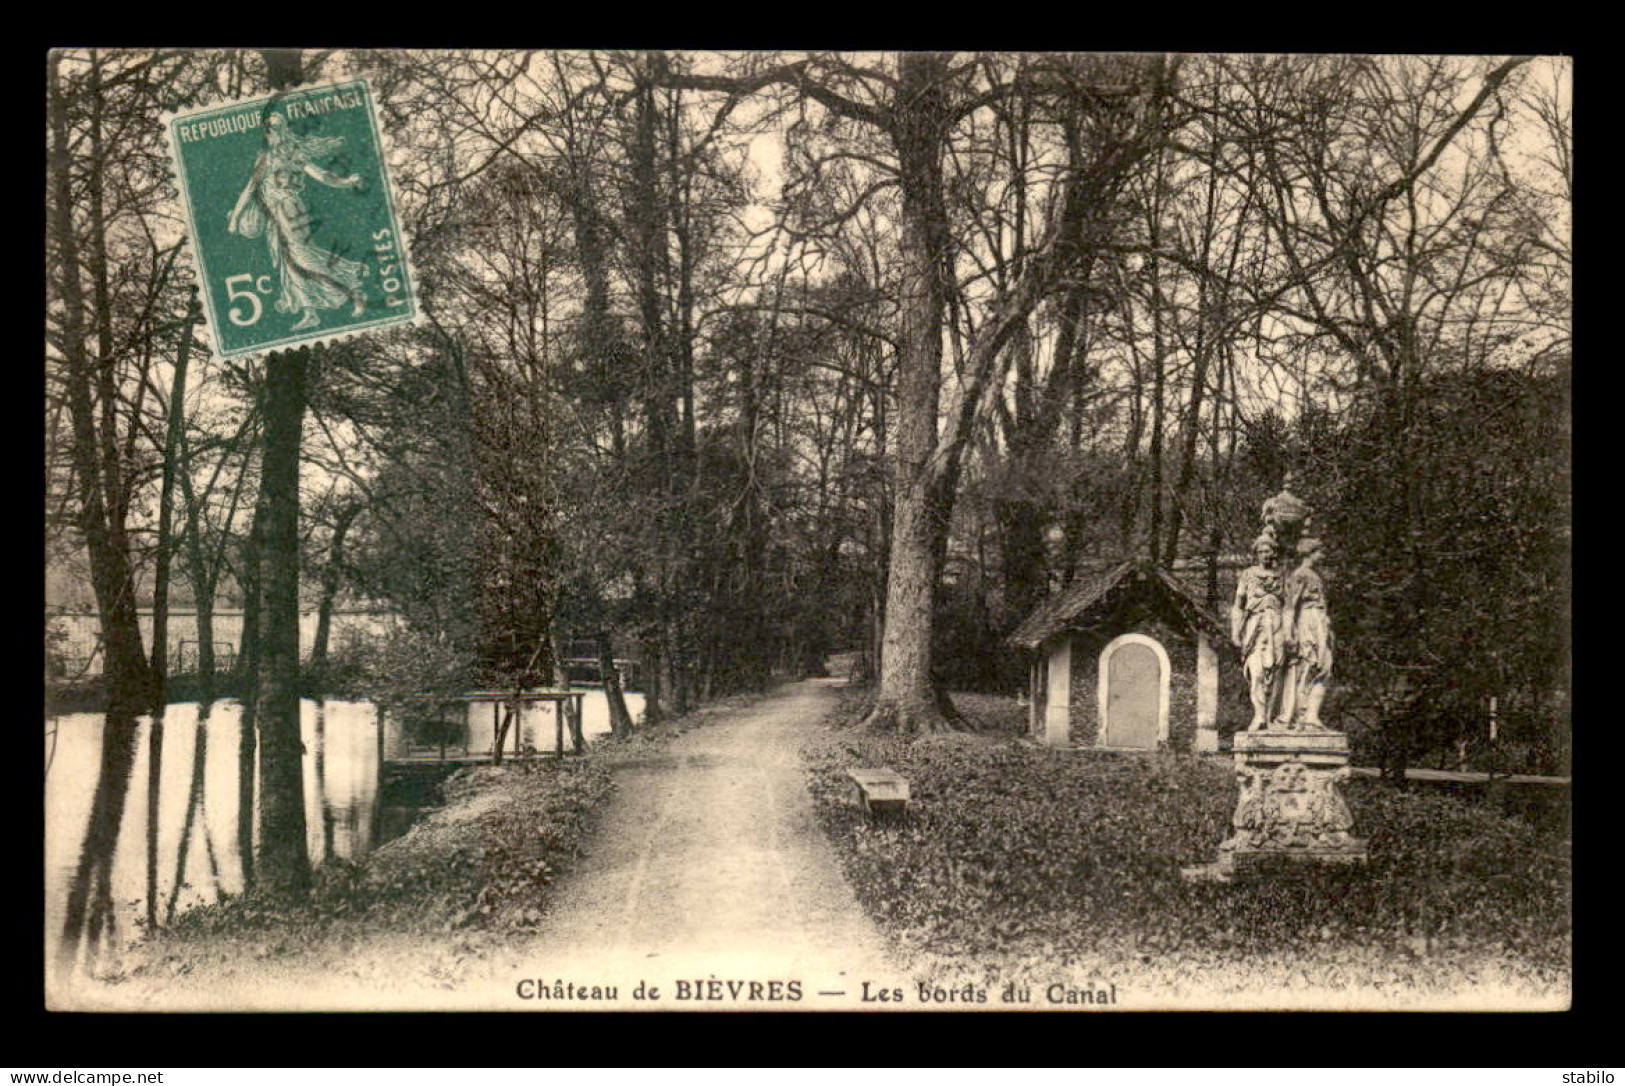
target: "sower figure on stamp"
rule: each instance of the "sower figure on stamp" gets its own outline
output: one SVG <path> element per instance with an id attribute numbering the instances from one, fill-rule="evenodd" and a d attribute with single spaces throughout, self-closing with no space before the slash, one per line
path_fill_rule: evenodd
<path id="1" fill-rule="evenodd" d="M 1272 718 L 1280 685 L 1278 680 L 1282 661 L 1280 634 L 1283 599 L 1280 573 L 1276 570 L 1276 540 L 1272 530 L 1267 527 L 1253 544 L 1255 563 L 1240 575 L 1231 612 L 1231 637 L 1242 653 L 1253 710 L 1250 730 L 1265 729 Z"/>
<path id="2" fill-rule="evenodd" d="M 1283 616 L 1283 640 L 1287 648 L 1287 663 L 1280 717 L 1290 728 L 1322 730 L 1319 714 L 1332 669 L 1334 642 L 1326 606 L 1324 583 L 1316 568 L 1325 553 L 1320 539 L 1305 537 L 1298 545 L 1300 564 L 1286 580 Z"/>
<path id="3" fill-rule="evenodd" d="M 266 119 L 266 148 L 260 152 L 251 177 L 228 218 L 228 231 L 250 238 L 265 235 L 273 266 L 280 274 L 280 292 L 275 304 L 278 312 L 302 314 L 292 330 L 305 330 L 318 324 L 317 310 L 334 310 L 350 300 L 358 317 L 366 307 L 360 282 L 366 273 L 365 264 L 324 250 L 313 242 L 310 216 L 303 200 L 304 178 L 309 177 L 332 188 L 355 188 L 362 182 L 359 174 L 341 178 L 317 164 L 316 159 L 332 154 L 342 145 L 342 138 L 302 137 L 290 131 L 283 115 L 272 112 Z"/>

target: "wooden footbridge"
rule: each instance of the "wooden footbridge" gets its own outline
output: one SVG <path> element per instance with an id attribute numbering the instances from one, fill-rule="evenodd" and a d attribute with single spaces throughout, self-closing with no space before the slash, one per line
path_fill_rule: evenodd
<path id="1" fill-rule="evenodd" d="M 523 760 L 540 757 L 561 758 L 568 754 L 584 754 L 583 717 L 584 691 L 481 691 L 452 695 L 419 695 L 421 700 L 439 703 L 492 703 L 492 738 L 490 748 L 483 750 L 470 749 L 466 741 L 461 745 L 444 741 L 436 746 L 411 746 L 406 753 L 384 758 L 384 773 L 403 773 L 418 769 L 438 769 L 487 764 L 501 765 L 505 760 Z M 538 750 L 523 744 L 525 709 L 539 704 L 553 704 L 554 744 L 551 750 Z"/>

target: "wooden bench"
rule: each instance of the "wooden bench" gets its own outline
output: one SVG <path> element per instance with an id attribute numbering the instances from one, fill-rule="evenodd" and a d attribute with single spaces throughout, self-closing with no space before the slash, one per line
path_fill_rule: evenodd
<path id="1" fill-rule="evenodd" d="M 905 814 L 910 796 L 908 782 L 894 771 L 886 767 L 850 769 L 848 775 L 856 785 L 856 803 L 872 816 L 883 813 L 895 816 Z"/>

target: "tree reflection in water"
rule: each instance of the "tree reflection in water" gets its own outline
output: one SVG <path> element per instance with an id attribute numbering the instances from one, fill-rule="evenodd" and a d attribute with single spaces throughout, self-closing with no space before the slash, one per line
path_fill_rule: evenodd
<path id="1" fill-rule="evenodd" d="M 171 924 L 190 908 L 214 903 L 250 888 L 256 839 L 257 743 L 239 702 L 228 700 L 167 705 L 161 721 L 133 715 L 105 719 L 97 713 L 74 713 L 48 719 L 46 731 L 48 941 L 52 970 L 106 972 L 106 950 Z M 302 712 L 309 858 L 313 864 L 336 858 L 354 863 L 377 839 L 377 804 L 383 739 L 372 705 L 307 699 Z"/>
<path id="2" fill-rule="evenodd" d="M 253 875 L 258 746 L 238 700 L 168 704 L 158 728 L 134 712 L 108 718 L 93 712 L 61 714 L 46 721 L 46 943 L 53 976 L 109 975 L 116 962 L 107 954 L 145 933 L 172 924 L 190 909 L 243 893 Z M 389 807 L 380 801 L 384 763 L 409 753 L 398 723 L 380 723 L 375 708 L 367 703 L 311 699 L 302 703 L 307 845 L 310 862 L 357 862 L 381 842 L 406 829 L 418 813 L 416 798 L 401 793 Z M 588 703 L 587 733 L 594 736 L 609 730 L 602 698 Z M 491 705 L 482 704 L 470 711 L 485 727 L 471 740 L 475 749 L 489 748 Z"/>
<path id="3" fill-rule="evenodd" d="M 132 773 L 139 732 L 139 718 L 132 712 L 110 713 L 102 729 L 99 773 L 83 845 L 68 893 L 58 954 L 59 972 L 66 976 L 79 963 L 81 947 L 85 952 L 87 966 L 94 962 L 98 948 L 111 945 L 116 932 L 111 885 L 111 870 Z"/>
<path id="4" fill-rule="evenodd" d="M 158 847 L 165 712 L 168 706 L 160 706 L 151 716 L 148 733 L 148 753 L 146 831 L 146 926 L 149 933 L 157 929 L 159 896 L 158 881 L 159 860 Z"/>
<path id="5" fill-rule="evenodd" d="M 208 724 L 214 705 L 211 700 L 199 704 L 192 759 L 192 769 L 180 836 L 176 852 L 175 872 L 163 922 L 166 926 L 173 922 L 182 888 L 186 884 L 185 871 L 194 829 L 201 821 L 206 855 L 210 874 L 210 881 L 218 890 L 219 878 L 218 863 L 206 818 L 199 817 L 205 801 L 206 768 L 208 744 Z"/>

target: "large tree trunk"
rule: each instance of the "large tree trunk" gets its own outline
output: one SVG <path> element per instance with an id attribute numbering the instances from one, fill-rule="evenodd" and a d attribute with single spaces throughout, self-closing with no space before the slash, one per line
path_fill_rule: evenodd
<path id="1" fill-rule="evenodd" d="M 259 853 L 255 865 L 260 882 L 279 892 L 304 895 L 311 880 L 307 850 L 299 692 L 299 466 L 309 367 L 308 347 L 271 355 L 267 360 L 261 490 L 265 515 L 262 553 L 261 641 L 254 698 L 260 753 Z M 303 77 L 299 51 L 266 50 L 265 57 L 274 89 L 296 84 Z"/>
<path id="2" fill-rule="evenodd" d="M 903 200 L 901 326 L 897 375 L 895 490 L 879 687 L 868 723 L 910 732 L 943 730 L 948 727 L 932 689 L 933 606 L 939 570 L 934 477 L 930 460 L 936 446 L 940 402 L 942 333 L 947 294 L 948 222 L 943 198 L 942 155 L 947 126 L 944 98 L 945 57 L 912 52 L 901 57 L 895 138 Z"/>
<path id="3" fill-rule="evenodd" d="M 947 726 L 938 709 L 931 681 L 933 624 L 932 612 L 937 574 L 927 494 L 914 489 L 898 493 L 895 505 L 883 632 L 879 689 L 869 722 L 882 726 L 893 726 L 905 731 L 942 729 Z"/>
<path id="4" fill-rule="evenodd" d="M 977 331 L 965 354 L 959 400 L 939 438 L 941 340 L 948 285 L 951 281 L 951 241 L 943 197 L 942 152 L 951 114 L 944 100 L 948 79 L 944 57 L 909 53 L 902 58 L 900 86 L 891 124 L 899 160 L 904 214 L 901 297 L 902 327 L 897 370 L 896 481 L 880 688 L 870 721 L 912 731 L 952 728 L 954 712 L 946 696 L 932 689 L 933 598 L 946 550 L 950 521 L 969 440 L 1002 381 L 1001 360 L 1040 300 L 1052 290 L 1083 247 L 1095 190 L 1070 178 L 1057 209 L 1056 229 L 1041 253 L 1027 261 L 1017 282 L 1002 292 L 990 316 Z"/>
<path id="5" fill-rule="evenodd" d="M 309 360 L 305 349 L 271 357 L 268 364 L 262 485 L 265 502 L 262 617 L 255 697 L 255 722 L 259 734 L 261 791 L 259 817 L 260 838 L 257 868 L 260 881 L 276 890 L 300 894 L 309 887 L 310 869 L 305 840 L 306 829 L 300 727 L 299 656 L 299 459 Z"/>
<path id="6" fill-rule="evenodd" d="M 629 192 L 630 241 L 644 364 L 643 392 L 648 462 L 656 467 L 661 503 L 652 517 L 650 580 L 654 588 L 649 643 L 655 647 L 650 659 L 646 719 L 652 721 L 686 711 L 686 692 L 680 671 L 682 660 L 679 596 L 688 571 L 687 520 L 683 512 L 690 458 L 683 415 L 681 343 L 678 330 L 668 326 L 669 296 L 666 288 L 671 280 L 669 201 L 662 196 L 660 181 L 670 163 L 659 154 L 660 110 L 651 76 L 663 62 L 658 54 L 650 54 L 637 86 L 631 152 L 633 183 Z"/>

